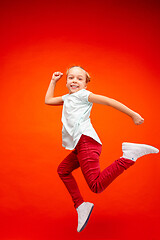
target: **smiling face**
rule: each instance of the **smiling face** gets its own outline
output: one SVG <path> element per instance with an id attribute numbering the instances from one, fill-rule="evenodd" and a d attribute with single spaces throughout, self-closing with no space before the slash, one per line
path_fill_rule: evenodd
<path id="1" fill-rule="evenodd" d="M 86 72 L 82 69 L 78 67 L 74 67 L 70 69 L 67 76 L 67 83 L 66 85 L 69 90 L 70 95 L 71 94 L 76 92 L 82 89 L 86 89 L 87 88 L 86 77 Z"/>

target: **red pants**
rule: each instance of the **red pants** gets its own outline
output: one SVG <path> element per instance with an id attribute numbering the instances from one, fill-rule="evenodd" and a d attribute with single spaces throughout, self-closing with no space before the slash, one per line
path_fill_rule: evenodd
<path id="1" fill-rule="evenodd" d="M 61 163 L 58 167 L 58 173 L 68 190 L 71 196 L 74 203 L 75 209 L 84 202 L 84 201 L 81 195 L 75 179 L 72 174 L 72 171 L 80 167 L 87 183 L 90 189 L 95 193 L 99 193 L 106 189 L 107 186 L 117 177 L 125 170 L 135 163 L 134 161 L 127 159 L 121 158 L 115 161 L 101 172 L 99 162 L 99 157 L 101 153 L 102 145 L 97 142 L 92 138 L 85 135 L 82 135 L 76 147 Z"/>

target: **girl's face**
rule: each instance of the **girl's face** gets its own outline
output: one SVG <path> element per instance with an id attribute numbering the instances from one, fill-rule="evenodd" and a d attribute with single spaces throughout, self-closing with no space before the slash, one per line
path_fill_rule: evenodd
<path id="1" fill-rule="evenodd" d="M 82 89 L 86 89 L 87 87 L 86 78 L 86 74 L 84 70 L 78 67 L 74 67 L 70 69 L 67 77 L 67 83 L 66 85 L 69 90 L 69 94 L 75 93 L 76 92 Z"/>

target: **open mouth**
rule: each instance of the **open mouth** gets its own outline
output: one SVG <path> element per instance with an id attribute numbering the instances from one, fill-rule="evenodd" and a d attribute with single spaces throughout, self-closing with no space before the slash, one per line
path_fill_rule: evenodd
<path id="1" fill-rule="evenodd" d="M 72 89 L 76 89 L 80 86 L 75 85 L 71 85 L 71 86 Z"/>

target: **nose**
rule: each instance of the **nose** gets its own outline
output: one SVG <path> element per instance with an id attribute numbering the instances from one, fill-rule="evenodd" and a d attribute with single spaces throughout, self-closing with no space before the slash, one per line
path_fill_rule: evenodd
<path id="1" fill-rule="evenodd" d="M 72 82 L 75 83 L 77 82 L 76 78 L 74 78 Z"/>

